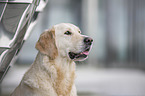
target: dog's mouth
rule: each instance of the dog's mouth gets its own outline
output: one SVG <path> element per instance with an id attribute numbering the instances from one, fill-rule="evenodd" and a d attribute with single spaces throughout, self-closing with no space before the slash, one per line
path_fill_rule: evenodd
<path id="1" fill-rule="evenodd" d="M 88 48 L 87 48 L 83 51 L 78 53 L 70 52 L 69 51 L 69 55 L 70 59 L 77 61 L 83 60 L 87 58 L 89 54 L 90 48 L 89 46 Z"/>

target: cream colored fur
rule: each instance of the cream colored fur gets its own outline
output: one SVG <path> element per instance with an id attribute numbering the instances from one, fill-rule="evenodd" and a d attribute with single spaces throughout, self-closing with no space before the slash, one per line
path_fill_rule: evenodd
<path id="1" fill-rule="evenodd" d="M 77 52 L 81 52 L 84 45 L 83 40 L 85 36 L 80 34 L 80 29 L 77 27 L 71 24 L 66 23 L 62 23 L 52 27 L 51 29 L 43 33 L 42 34 L 36 45 L 36 49 L 40 50 L 39 51 L 36 58 L 34 62 L 31 66 L 29 70 L 25 73 L 21 82 L 19 85 L 12 94 L 11 96 L 77 96 L 76 88 L 74 83 L 75 77 L 75 65 L 74 61 L 69 58 L 68 53 L 70 51 Z M 72 32 L 72 35 L 70 36 L 64 35 L 64 31 L 65 32 L 68 30 Z"/>

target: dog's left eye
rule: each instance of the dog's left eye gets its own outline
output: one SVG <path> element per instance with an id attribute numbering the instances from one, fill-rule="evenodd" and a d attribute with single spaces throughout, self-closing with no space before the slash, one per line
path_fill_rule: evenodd
<path id="1" fill-rule="evenodd" d="M 67 31 L 63 34 L 69 35 L 73 34 L 69 31 Z"/>

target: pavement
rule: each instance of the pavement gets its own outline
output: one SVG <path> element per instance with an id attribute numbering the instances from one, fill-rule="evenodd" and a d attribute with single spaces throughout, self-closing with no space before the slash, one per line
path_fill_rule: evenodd
<path id="1" fill-rule="evenodd" d="M 96 94 L 98 94 L 93 96 L 145 96 L 145 72 L 141 70 L 127 69 L 118 69 L 114 68 L 104 69 L 84 68 L 79 70 L 77 70 L 77 76 L 76 83 L 78 91 L 83 92 L 88 92 Z M 89 94 L 88 96 L 90 96 Z"/>
<path id="2" fill-rule="evenodd" d="M 76 77 L 76 81 L 75 81 L 77 88 L 78 92 L 78 96 L 145 96 L 145 72 L 141 70 L 117 68 L 101 68 L 83 67 L 77 67 L 76 70 L 77 75 Z M 29 67 L 30 66 L 18 65 L 20 66 L 14 65 L 9 71 L 5 78 L 0 86 L 1 86 L 0 92 L 0 96 L 9 96 L 20 82 L 23 75 Z"/>

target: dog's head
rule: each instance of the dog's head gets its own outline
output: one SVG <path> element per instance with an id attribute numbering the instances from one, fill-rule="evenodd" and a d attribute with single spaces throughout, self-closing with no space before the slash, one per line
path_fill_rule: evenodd
<path id="1" fill-rule="evenodd" d="M 67 58 L 76 61 L 81 61 L 87 58 L 91 47 L 92 45 L 93 39 L 90 38 L 90 37 L 83 35 L 81 35 L 81 33 L 80 29 L 76 26 L 72 24 L 66 23 L 62 23 L 54 26 L 49 30 L 41 34 L 41 35 L 37 43 L 36 44 L 36 49 L 37 49 L 42 53 L 47 55 L 51 58 L 49 59 L 55 59 L 58 55 L 62 57 L 63 58 Z"/>

